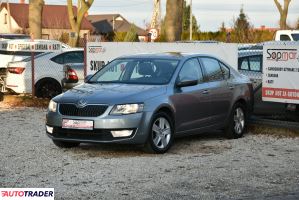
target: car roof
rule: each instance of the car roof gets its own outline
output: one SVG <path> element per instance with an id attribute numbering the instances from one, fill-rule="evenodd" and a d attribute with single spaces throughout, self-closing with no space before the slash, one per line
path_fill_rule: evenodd
<path id="1" fill-rule="evenodd" d="M 198 56 L 205 57 L 212 57 L 216 58 L 216 57 L 211 55 L 205 54 L 190 53 L 174 52 L 166 52 L 164 53 L 152 53 L 138 54 L 128 55 L 117 57 L 120 58 L 143 58 L 160 59 L 166 59 L 181 60 L 193 57 L 200 57 Z"/>

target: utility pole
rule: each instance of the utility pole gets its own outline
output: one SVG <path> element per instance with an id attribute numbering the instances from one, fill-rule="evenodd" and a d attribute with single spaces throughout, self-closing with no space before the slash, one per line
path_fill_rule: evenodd
<path id="1" fill-rule="evenodd" d="M 192 0 L 190 0 L 190 41 L 192 41 L 193 29 L 192 31 L 193 25 L 193 21 L 192 23 L 193 18 L 192 9 Z"/>

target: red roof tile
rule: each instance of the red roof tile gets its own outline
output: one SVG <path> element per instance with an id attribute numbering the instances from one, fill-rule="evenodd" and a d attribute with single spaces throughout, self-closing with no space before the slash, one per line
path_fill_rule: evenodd
<path id="1" fill-rule="evenodd" d="M 69 21 L 67 9 L 67 6 L 63 5 L 44 5 L 43 9 L 42 18 L 42 28 L 57 29 L 71 29 L 71 27 Z M 27 28 L 29 27 L 28 21 L 29 9 L 29 4 L 10 3 L 10 11 L 11 15 L 20 27 Z M 93 27 L 89 21 L 84 17 L 82 21 L 81 28 L 81 29 L 86 30 L 93 30 Z M 2 3 L 1 7 L 7 7 L 7 3 Z M 73 9 L 75 14 L 77 9 L 74 5 Z"/>

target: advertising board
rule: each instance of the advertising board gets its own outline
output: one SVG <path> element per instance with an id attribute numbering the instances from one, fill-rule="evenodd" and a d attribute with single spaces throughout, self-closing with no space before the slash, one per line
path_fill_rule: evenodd
<path id="1" fill-rule="evenodd" d="M 177 52 L 190 53 L 203 54 L 207 54 L 215 56 L 223 60 L 230 65 L 236 69 L 238 64 L 238 53 L 237 44 L 219 43 L 143 43 L 137 42 L 133 43 L 129 42 L 88 42 L 86 50 L 86 60 L 87 74 L 93 74 L 101 68 L 106 64 L 116 58 L 120 56 L 136 54 L 147 53 L 154 53 Z"/>
<path id="2" fill-rule="evenodd" d="M 262 93 L 263 101 L 268 101 L 286 103 L 290 103 L 299 104 L 299 43 L 282 43 L 274 44 L 265 44 L 263 50 L 263 76 Z"/>

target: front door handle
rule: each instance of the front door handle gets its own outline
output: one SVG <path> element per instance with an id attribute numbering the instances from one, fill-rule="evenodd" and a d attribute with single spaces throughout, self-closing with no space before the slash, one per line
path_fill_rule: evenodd
<path id="1" fill-rule="evenodd" d="M 234 86 L 229 86 L 229 89 L 232 90 L 234 89 Z"/>
<path id="2" fill-rule="evenodd" d="M 205 90 L 201 93 L 204 94 L 208 94 L 210 92 L 207 90 Z"/>

